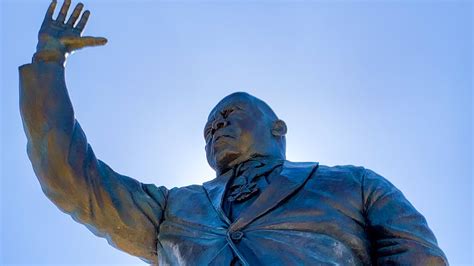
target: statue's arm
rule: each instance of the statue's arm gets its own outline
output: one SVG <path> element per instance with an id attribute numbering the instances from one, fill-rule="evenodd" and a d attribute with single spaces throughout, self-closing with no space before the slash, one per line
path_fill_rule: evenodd
<path id="1" fill-rule="evenodd" d="M 367 221 L 367 228 L 372 246 L 373 263 L 376 265 L 448 265 L 448 262 L 443 252 L 438 246 L 436 238 L 428 226 L 424 217 L 417 211 L 397 188 L 384 178 L 370 170 L 367 169 L 363 178 L 363 198 L 365 206 L 365 213 Z"/>
<path id="2" fill-rule="evenodd" d="M 54 54 L 60 54 L 57 50 L 51 49 L 45 53 L 34 57 L 33 63 L 20 66 L 20 107 L 24 128 L 28 141 L 27 148 L 29 157 L 44 193 L 63 211 L 69 214 L 77 221 L 85 225 L 95 234 L 106 238 L 110 244 L 130 254 L 137 256 L 150 263 L 156 262 L 157 232 L 165 207 L 167 195 L 166 188 L 143 184 L 131 178 L 118 174 L 105 164 L 96 158 L 79 124 L 75 119 L 71 102 L 66 89 L 63 61 Z M 40 53 L 46 50 L 39 50 Z"/>

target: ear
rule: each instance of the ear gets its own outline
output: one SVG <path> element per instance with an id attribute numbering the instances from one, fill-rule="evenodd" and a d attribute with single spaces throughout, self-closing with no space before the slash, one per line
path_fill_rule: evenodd
<path id="1" fill-rule="evenodd" d="M 272 130 L 272 135 L 277 137 L 281 137 L 286 135 L 287 131 L 287 127 L 285 122 L 282 120 L 278 119 L 273 123 Z"/>

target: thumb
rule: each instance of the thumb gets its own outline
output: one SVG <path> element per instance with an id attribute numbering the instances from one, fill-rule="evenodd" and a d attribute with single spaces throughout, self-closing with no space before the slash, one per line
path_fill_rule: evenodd
<path id="1" fill-rule="evenodd" d="M 104 45 L 107 43 L 107 39 L 102 37 L 90 37 L 92 36 L 79 37 L 67 36 L 69 37 L 65 37 L 61 38 L 61 42 L 67 47 L 68 47 L 72 50 L 80 49 L 84 47 L 91 46 L 97 46 Z"/>

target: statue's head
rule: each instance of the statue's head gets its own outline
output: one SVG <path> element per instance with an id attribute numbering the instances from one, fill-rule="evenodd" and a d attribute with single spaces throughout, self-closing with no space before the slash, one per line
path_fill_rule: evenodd
<path id="1" fill-rule="evenodd" d="M 204 131 L 206 155 L 209 164 L 217 173 L 221 173 L 242 162 L 256 156 L 263 156 L 278 159 L 285 159 L 285 136 L 287 129 L 285 122 L 279 119 L 270 107 L 263 101 L 247 93 L 241 92 L 237 92 L 227 96 L 218 103 L 210 113 Z"/>

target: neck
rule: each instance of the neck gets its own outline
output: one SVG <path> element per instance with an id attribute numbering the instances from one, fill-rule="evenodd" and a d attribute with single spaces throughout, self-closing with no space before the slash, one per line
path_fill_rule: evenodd
<path id="1" fill-rule="evenodd" d="M 216 171 L 216 175 L 221 175 L 228 171 L 236 169 L 241 167 L 246 164 L 250 162 L 256 161 L 261 163 L 263 164 L 280 163 L 284 161 L 286 159 L 281 157 L 273 156 L 254 155 L 244 160 L 231 165 L 224 169 L 220 169 Z"/>

